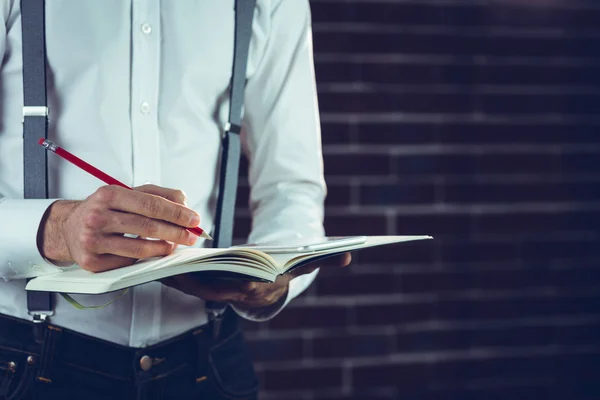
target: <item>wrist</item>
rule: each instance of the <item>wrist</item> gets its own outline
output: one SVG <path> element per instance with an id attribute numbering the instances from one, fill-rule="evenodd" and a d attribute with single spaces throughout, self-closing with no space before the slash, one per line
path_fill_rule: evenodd
<path id="1" fill-rule="evenodd" d="M 59 200 L 50 205 L 43 216 L 39 227 L 37 239 L 38 249 L 43 257 L 53 262 L 71 262 L 72 260 L 65 238 L 65 224 L 68 217 L 79 203 L 78 201 L 71 201 Z"/>

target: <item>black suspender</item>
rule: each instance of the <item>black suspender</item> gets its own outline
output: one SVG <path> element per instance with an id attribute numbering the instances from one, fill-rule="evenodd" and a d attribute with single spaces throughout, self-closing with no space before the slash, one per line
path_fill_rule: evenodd
<path id="1" fill-rule="evenodd" d="M 214 247 L 229 247 L 232 243 L 234 215 L 238 177 L 239 163 L 241 151 L 240 135 L 247 63 L 250 39 L 252 34 L 252 23 L 255 0 L 236 0 L 236 13 L 233 69 L 230 96 L 229 122 L 223 137 L 220 180 L 220 186 L 215 223 Z"/>
<path id="2" fill-rule="evenodd" d="M 48 198 L 47 151 L 37 143 L 40 137 L 47 137 L 48 120 L 46 88 L 46 63 L 45 30 L 44 0 L 21 0 L 22 35 L 23 79 L 24 106 L 23 111 L 23 139 L 24 183 L 24 197 L 31 199 L 41 199 Z M 33 317 L 36 322 L 43 321 L 48 315 L 52 315 L 53 306 L 51 293 L 45 292 L 27 291 L 27 303 L 28 311 Z"/>
<path id="3" fill-rule="evenodd" d="M 24 177 L 25 198 L 48 198 L 47 167 L 47 151 L 37 143 L 40 137 L 47 137 L 47 127 L 46 68 L 44 0 L 21 0 L 23 56 L 24 110 Z M 229 247 L 232 243 L 233 225 L 241 150 L 240 134 L 244 99 L 245 79 L 250 40 L 252 33 L 252 22 L 256 0 L 235 0 L 235 35 L 233 69 L 231 82 L 229 120 L 223 136 L 218 199 L 215 222 L 214 247 Z M 34 315 L 34 320 L 43 321 L 48 315 L 52 315 L 52 298 L 50 293 L 31 291 L 27 294 L 29 314 Z M 207 310 L 211 316 L 219 316 L 225 308 L 224 304 L 208 302 Z"/>

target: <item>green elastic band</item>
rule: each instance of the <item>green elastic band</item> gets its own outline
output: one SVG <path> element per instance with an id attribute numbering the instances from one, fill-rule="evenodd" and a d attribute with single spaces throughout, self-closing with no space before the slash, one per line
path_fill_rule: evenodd
<path id="1" fill-rule="evenodd" d="M 78 302 L 69 295 L 65 293 L 59 293 L 64 299 L 76 308 L 81 310 L 88 309 L 100 309 L 105 307 L 109 305 L 120 298 L 127 293 L 129 289 L 125 289 L 121 291 L 121 292 L 118 296 L 113 299 L 105 304 L 101 305 L 93 306 L 84 306 Z"/>

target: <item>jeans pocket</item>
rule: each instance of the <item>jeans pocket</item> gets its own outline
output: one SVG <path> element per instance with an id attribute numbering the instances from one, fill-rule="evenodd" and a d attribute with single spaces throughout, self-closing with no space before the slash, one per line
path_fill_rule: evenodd
<path id="1" fill-rule="evenodd" d="M 33 369 L 28 362 L 28 354 L 18 351 L 5 348 L 0 348 L 0 400 L 18 400 L 23 398 L 27 393 L 31 385 L 33 378 Z"/>
<path id="2" fill-rule="evenodd" d="M 225 399 L 239 400 L 256 398 L 258 390 L 258 381 L 256 377 L 251 357 L 241 330 L 237 330 L 236 332 L 223 341 L 215 345 L 210 349 L 208 357 L 210 378 L 219 394 Z"/>

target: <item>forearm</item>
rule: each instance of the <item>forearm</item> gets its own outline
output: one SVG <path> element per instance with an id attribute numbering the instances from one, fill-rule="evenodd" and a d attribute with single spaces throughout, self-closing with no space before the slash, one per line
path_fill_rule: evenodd
<path id="1" fill-rule="evenodd" d="M 68 216 L 73 212 L 75 208 L 80 202 L 78 201 L 71 201 L 59 200 L 52 204 L 44 215 L 40 223 L 38 234 L 38 247 L 42 256 L 56 263 L 74 262 L 66 245 L 66 241 L 64 231 L 65 222 Z"/>

